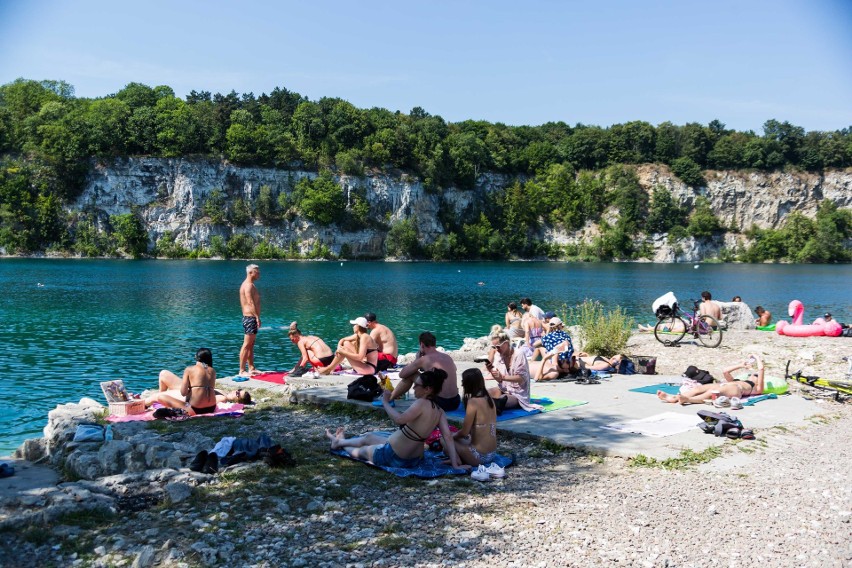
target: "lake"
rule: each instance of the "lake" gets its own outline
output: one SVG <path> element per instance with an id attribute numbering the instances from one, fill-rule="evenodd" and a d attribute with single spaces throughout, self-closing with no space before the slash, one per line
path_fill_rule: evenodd
<path id="1" fill-rule="evenodd" d="M 502 323 L 506 303 L 527 296 L 546 311 L 592 298 L 611 306 L 620 305 L 639 321 L 652 322 L 650 306 L 654 299 L 671 289 L 685 307 L 705 289 L 724 302 L 739 294 L 752 309 L 763 304 L 777 319 L 785 316 L 790 299 L 802 300 L 807 322 L 830 310 L 839 321 L 852 321 L 852 265 L 790 265 L 692 264 L 519 262 L 413 263 L 365 262 L 261 262 L 262 330 L 257 339 L 256 364 L 261 370 L 291 369 L 299 355 L 287 338 L 286 327 L 296 319 L 304 332 L 322 336 L 333 348 L 338 338 L 351 333 L 350 320 L 371 310 L 398 335 L 401 354 L 416 350 L 418 333 L 430 329 L 443 347 L 457 349 L 466 337 L 484 336 L 493 323 Z M 0 393 L 7 406 L 0 416 L 0 455 L 9 453 L 26 438 L 40 436 L 49 410 L 63 402 L 75 402 L 85 395 L 103 401 L 98 382 L 121 377 L 133 392 L 156 387 L 159 369 L 168 368 L 179 374 L 192 360 L 197 347 L 210 347 L 219 376 L 235 375 L 243 336 L 237 290 L 245 275 L 246 261 L 150 261 L 27 259 L 1 259 L 0 264 Z"/>

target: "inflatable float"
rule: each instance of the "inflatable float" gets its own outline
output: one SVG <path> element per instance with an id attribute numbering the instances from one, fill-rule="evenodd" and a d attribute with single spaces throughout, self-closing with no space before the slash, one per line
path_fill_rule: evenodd
<path id="1" fill-rule="evenodd" d="M 776 331 L 776 325 L 775 323 L 764 326 L 756 326 L 756 330 L 761 331 Z"/>
<path id="2" fill-rule="evenodd" d="M 799 300 L 792 300 L 788 307 L 788 313 L 793 319 L 792 324 L 782 320 L 776 323 L 776 332 L 780 335 L 799 337 L 814 336 L 828 336 L 835 337 L 840 336 L 842 332 L 842 328 L 839 323 L 834 321 L 826 322 L 821 318 L 816 319 L 813 324 L 807 325 L 803 325 L 804 306 Z"/>

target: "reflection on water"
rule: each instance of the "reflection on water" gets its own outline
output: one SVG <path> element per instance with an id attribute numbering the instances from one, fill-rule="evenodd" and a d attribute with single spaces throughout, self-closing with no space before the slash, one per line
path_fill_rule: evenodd
<path id="1" fill-rule="evenodd" d="M 839 321 L 852 321 L 852 300 L 846 286 L 852 274 L 851 266 L 702 265 L 696 270 L 690 265 L 525 263 L 417 263 L 261 262 L 262 330 L 257 341 L 257 364 L 262 370 L 292 368 L 299 355 L 287 338 L 286 327 L 296 319 L 303 331 L 321 336 L 333 347 L 339 337 L 352 333 L 349 320 L 371 310 L 397 333 L 402 353 L 416 350 L 418 334 L 427 329 L 435 333 L 441 346 L 458 349 L 465 337 L 483 336 L 493 323 L 502 323 L 506 303 L 529 295 L 541 308 L 557 310 L 591 297 L 612 306 L 620 305 L 640 321 L 651 322 L 650 305 L 655 298 L 672 289 L 684 304 L 708 288 L 721 301 L 738 294 L 753 308 L 760 303 L 778 317 L 785 316 L 787 303 L 795 297 L 805 303 L 807 320 L 831 310 Z M 237 290 L 245 274 L 245 262 L 203 261 L 137 261 L 6 259 L 0 261 L 0 346 L 0 393 L 10 411 L 0 416 L 0 455 L 14 448 L 25 438 L 40 435 L 48 411 L 60 402 L 76 401 L 85 395 L 102 400 L 98 382 L 121 377 L 134 392 L 155 386 L 159 369 L 182 370 L 199 346 L 211 347 L 219 375 L 235 374 L 243 332 Z"/>

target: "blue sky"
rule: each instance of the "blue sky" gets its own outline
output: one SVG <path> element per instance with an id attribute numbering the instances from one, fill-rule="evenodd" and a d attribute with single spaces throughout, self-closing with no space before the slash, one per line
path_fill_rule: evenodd
<path id="1" fill-rule="evenodd" d="M 845 0 L 668 0 L 531 1 L 384 2 L 196 1 L 0 0 L 0 85 L 18 78 L 62 79 L 74 85 L 77 96 L 96 97 L 114 93 L 130 82 L 171 86 L 180 97 L 192 90 L 259 94 L 281 86 L 316 100 L 324 96 L 343 98 L 360 107 L 380 107 L 407 112 L 417 105 L 450 121 L 478 119 L 515 125 L 560 121 L 604 126 L 636 120 L 681 124 L 719 119 L 730 128 L 760 132 L 766 119 L 787 120 L 808 130 L 833 130 L 852 126 L 852 2 Z"/>

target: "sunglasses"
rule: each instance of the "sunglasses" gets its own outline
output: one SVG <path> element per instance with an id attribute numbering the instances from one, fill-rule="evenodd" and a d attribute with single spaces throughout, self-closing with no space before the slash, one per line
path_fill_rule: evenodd
<path id="1" fill-rule="evenodd" d="M 503 341 L 497 344 L 491 345 L 491 349 L 498 349 L 508 341 Z"/>

